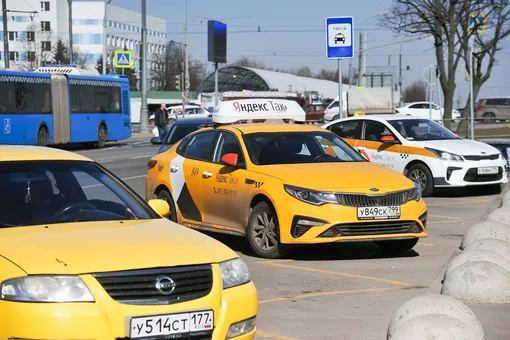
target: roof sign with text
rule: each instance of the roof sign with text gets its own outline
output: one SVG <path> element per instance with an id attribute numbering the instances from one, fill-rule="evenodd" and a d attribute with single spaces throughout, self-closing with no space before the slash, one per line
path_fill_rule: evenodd
<path id="1" fill-rule="evenodd" d="M 223 101 L 218 104 L 218 109 L 212 114 L 212 118 L 215 123 L 223 124 L 234 123 L 240 120 L 257 120 L 280 119 L 286 119 L 303 122 L 306 121 L 306 113 L 296 101 L 290 100 L 268 99 L 239 99 L 241 100 Z"/>

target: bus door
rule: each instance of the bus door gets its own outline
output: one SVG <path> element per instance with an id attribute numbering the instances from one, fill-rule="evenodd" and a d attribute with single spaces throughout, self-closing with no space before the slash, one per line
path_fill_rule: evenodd
<path id="1" fill-rule="evenodd" d="M 54 74 L 51 77 L 52 104 L 53 108 L 53 123 L 54 128 L 53 135 L 53 144 L 62 144 L 69 143 L 71 138 L 70 127 L 70 109 L 69 102 L 68 81 L 66 75 Z"/>

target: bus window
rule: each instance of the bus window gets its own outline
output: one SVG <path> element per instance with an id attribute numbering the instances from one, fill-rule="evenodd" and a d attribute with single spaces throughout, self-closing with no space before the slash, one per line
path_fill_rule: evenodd
<path id="1" fill-rule="evenodd" d="M 34 106 L 33 97 L 32 84 L 19 82 L 20 83 L 16 83 L 16 109 L 17 113 L 34 113 Z"/>
<path id="2" fill-rule="evenodd" d="M 37 83 L 33 85 L 33 99 L 35 112 L 47 113 L 51 113 L 52 109 L 50 97 L 50 84 Z"/>
<path id="3" fill-rule="evenodd" d="M 80 107 L 79 112 L 84 113 L 91 113 L 96 112 L 95 106 L 93 98 L 94 98 L 94 87 L 83 85 L 79 85 L 80 101 Z"/>
<path id="4" fill-rule="evenodd" d="M 120 92 L 120 87 L 112 87 L 110 92 L 112 100 L 110 101 L 112 104 L 110 108 L 109 112 L 116 113 L 120 113 L 121 111 L 121 103 L 120 96 L 121 90 Z"/>
<path id="5" fill-rule="evenodd" d="M 14 113 L 16 108 L 15 105 L 14 88 L 14 83 L 12 82 L 0 82 L 0 93 L 3 95 L 0 95 L 0 113 Z"/>
<path id="6" fill-rule="evenodd" d="M 95 86 L 94 88 L 95 108 L 95 112 L 99 112 L 104 113 L 109 112 L 109 103 L 108 88 L 106 87 Z"/>
<path id="7" fill-rule="evenodd" d="M 72 112 L 81 112 L 81 102 L 80 85 L 73 84 L 69 87 L 71 87 L 71 100 Z"/>

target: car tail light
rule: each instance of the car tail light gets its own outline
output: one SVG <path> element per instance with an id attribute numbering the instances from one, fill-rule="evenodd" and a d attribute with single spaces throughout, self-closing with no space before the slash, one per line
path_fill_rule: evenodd
<path id="1" fill-rule="evenodd" d="M 479 112 L 483 110 L 483 108 L 486 104 L 486 100 L 481 100 L 479 104 L 476 109 L 477 112 Z"/>
<path id="2" fill-rule="evenodd" d="M 148 166 L 148 170 L 152 169 L 153 168 L 157 165 L 158 161 L 154 160 L 149 160 L 148 163 L 147 168 Z"/>

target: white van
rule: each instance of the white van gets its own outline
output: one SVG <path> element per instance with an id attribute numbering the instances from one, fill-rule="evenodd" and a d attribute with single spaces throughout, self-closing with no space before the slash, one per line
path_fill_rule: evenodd
<path id="1" fill-rule="evenodd" d="M 340 118 L 339 109 L 339 98 L 337 95 L 336 97 L 325 110 L 324 121 L 329 122 Z M 345 118 L 347 111 L 347 93 L 343 91 L 343 104 L 342 102 L 344 116 Z"/>

